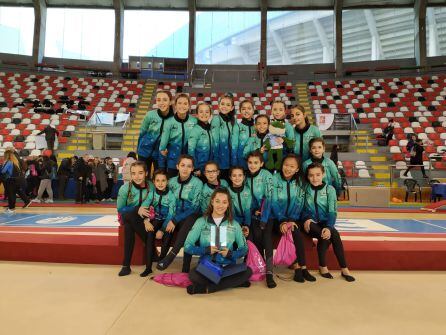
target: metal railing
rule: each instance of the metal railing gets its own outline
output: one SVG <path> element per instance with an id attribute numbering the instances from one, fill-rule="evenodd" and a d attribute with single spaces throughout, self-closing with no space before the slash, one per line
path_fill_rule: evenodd
<path id="1" fill-rule="evenodd" d="M 121 126 L 121 128 L 125 128 L 129 121 L 130 117 L 130 113 L 125 113 L 99 112 L 95 111 L 91 116 L 87 122 L 87 124 L 91 129 L 101 127 L 116 127 Z"/>
<path id="2" fill-rule="evenodd" d="M 432 174 L 432 162 L 429 161 L 428 165 L 404 165 L 386 164 L 383 162 L 374 162 L 364 161 L 365 165 L 359 166 L 355 164 L 350 167 L 340 167 L 346 172 L 351 168 L 351 176 L 347 176 L 345 177 L 351 187 L 357 185 L 365 186 L 365 184 L 379 183 L 380 182 L 384 183 L 388 182 L 391 188 L 396 181 L 401 187 L 405 179 L 414 179 L 424 182 L 419 184 L 428 184 L 431 179 L 435 179 Z M 378 173 L 389 173 L 389 179 L 378 179 L 374 178 L 373 172 Z M 375 170 L 371 167 L 374 165 L 383 165 L 388 166 L 388 170 L 384 169 L 379 169 Z M 369 177 L 360 177 L 359 172 L 363 169 L 368 170 Z M 415 175 L 412 173 L 408 177 L 403 176 L 403 171 L 407 171 L 410 166 L 410 172 L 418 171 Z M 421 167 L 424 166 L 425 171 L 428 178 L 422 178 Z"/>
<path id="3" fill-rule="evenodd" d="M 405 179 L 413 179 L 426 181 L 428 183 L 432 178 L 433 165 L 430 159 L 427 166 L 423 164 L 424 165 L 412 165 L 408 164 L 399 166 L 395 164 L 390 165 L 390 178 L 389 180 L 391 186 L 394 181 L 400 181 L 404 182 Z M 421 167 L 424 167 L 425 172 L 428 178 L 420 177 L 416 175 L 414 176 L 412 172 L 410 177 L 409 174 L 406 178 L 401 171 L 407 171 L 409 167 L 411 172 L 418 171 L 422 174 Z"/>
<path id="4" fill-rule="evenodd" d="M 382 165 L 388 165 L 384 162 L 380 164 L 380 162 L 364 161 L 358 161 L 351 166 L 347 166 L 339 167 L 339 169 L 343 169 L 346 174 L 345 178 L 349 184 L 349 186 L 354 186 L 358 185 L 363 186 L 371 186 L 373 182 L 378 181 L 374 178 L 373 173 L 375 171 L 371 166 Z M 360 171 L 364 169 L 368 171 L 368 177 L 359 177 Z M 384 174 L 385 169 L 379 170 L 377 171 L 383 171 Z M 348 173 L 351 168 L 351 175 Z M 362 164 L 358 164 L 358 162 L 362 162 Z M 382 181 L 387 181 L 386 179 Z"/>
<path id="5" fill-rule="evenodd" d="M 205 69 L 201 68 L 197 68 L 193 67 L 190 74 L 190 83 L 192 86 L 195 82 L 196 85 L 198 83 L 194 80 L 198 80 L 200 85 L 204 85 L 202 86 L 205 87 L 207 82 L 206 78 L 207 76 L 208 70 L 206 67 Z"/>

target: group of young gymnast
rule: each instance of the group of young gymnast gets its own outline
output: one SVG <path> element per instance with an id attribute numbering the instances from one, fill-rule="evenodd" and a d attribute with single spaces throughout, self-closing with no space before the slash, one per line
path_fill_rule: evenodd
<path id="1" fill-rule="evenodd" d="M 158 259 L 157 269 L 162 271 L 168 268 L 184 246 L 182 272 L 187 272 L 192 283 L 187 289 L 189 294 L 208 293 L 232 287 L 250 287 L 250 267 L 222 279 L 217 285 L 200 272 L 190 268 L 192 255 L 200 255 L 200 261 L 208 260 L 223 268 L 243 262 L 248 251 L 246 240 L 251 240 L 264 258 L 266 265 L 266 283 L 269 288 L 276 287 L 273 272 L 273 233 L 286 234 L 290 229 L 296 251 L 296 259 L 290 267 L 294 271 L 295 282 L 316 281 L 315 277 L 306 269 L 303 234 L 316 238 L 320 275 L 325 278 L 333 278 L 328 269 L 325 257 L 331 243 L 340 266 L 342 277 L 350 282 L 355 280 L 348 269 L 340 236 L 335 227 L 337 212 L 337 196 L 341 189 L 340 175 L 334 162 L 324 158 L 325 144 L 317 127 L 309 123 L 302 106 L 297 105 L 290 108 L 292 123 L 288 122 L 286 105 L 280 100 L 271 103 L 271 118 L 264 114 L 255 116 L 254 104 L 247 99 L 239 105 L 240 123 L 237 119 L 232 95 L 224 94 L 219 98 L 218 113 L 213 115 L 210 104 L 201 101 L 196 108 L 196 117 L 190 114 L 190 100 L 187 94 L 178 94 L 173 101 L 169 91 L 158 91 L 156 95 L 157 110 L 148 111 L 142 123 L 137 150 L 139 160 L 130 166 L 131 181 L 124 184 L 119 191 L 117 206 L 125 232 L 124 255 L 123 265 L 119 276 L 131 274 L 130 264 L 135 241 L 135 233 L 145 242 L 146 268 L 140 275 L 144 277 L 152 273 L 152 262 Z M 161 240 L 161 254 L 156 254 L 155 239 Z M 174 233 L 175 241 L 171 246 Z"/>

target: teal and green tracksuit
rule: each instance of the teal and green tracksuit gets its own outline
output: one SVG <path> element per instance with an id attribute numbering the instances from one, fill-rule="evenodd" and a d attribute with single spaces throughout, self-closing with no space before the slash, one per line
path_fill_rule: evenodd
<path id="1" fill-rule="evenodd" d="M 304 204 L 305 192 L 299 181 L 294 177 L 290 180 L 285 179 L 282 172 L 276 172 L 273 177 L 272 216 L 280 223 L 291 220 L 295 222 L 299 221 L 301 217 Z"/>
<path id="2" fill-rule="evenodd" d="M 164 231 L 168 224 L 170 220 L 174 217 L 176 205 L 176 199 L 174 194 L 167 187 L 165 191 L 161 191 L 155 188 L 153 193 L 153 197 L 150 202 L 142 204 L 148 206 L 153 206 L 155 213 L 155 219 L 158 220 L 163 221 L 162 230 Z"/>
<path id="3" fill-rule="evenodd" d="M 325 171 L 325 175 L 323 181 L 328 185 L 333 186 L 338 194 L 340 194 L 342 188 L 342 184 L 340 175 L 337 167 L 331 159 L 327 159 L 323 157 L 319 159 L 310 156 L 311 158 L 304 162 L 302 166 L 303 171 L 305 174 L 308 167 L 311 163 L 317 162 L 320 163 L 324 166 Z"/>
<path id="4" fill-rule="evenodd" d="M 211 196 L 215 189 L 220 187 L 224 188 L 228 188 L 228 183 L 224 180 L 220 180 L 218 185 L 213 185 L 208 183 L 204 183 L 201 193 L 200 206 L 201 212 L 204 213 L 208 207 Z"/>
<path id="5" fill-rule="evenodd" d="M 154 189 L 153 185 L 149 182 L 146 187 L 142 187 L 132 182 L 125 182 L 120 188 L 118 192 L 117 203 L 117 209 L 120 214 L 131 212 L 135 210 L 138 210 L 140 206 L 145 206 L 147 202 L 151 203 L 150 202 L 153 197 Z"/>
<path id="6" fill-rule="evenodd" d="M 246 163 L 247 161 L 248 155 L 252 152 L 260 149 L 264 144 L 267 138 L 266 137 L 267 133 L 263 134 L 255 133 L 255 135 L 254 136 L 249 138 L 243 150 L 243 156 Z M 265 164 L 266 162 L 268 157 L 268 153 L 265 149 L 265 152 L 263 153 L 263 157 Z"/>
<path id="7" fill-rule="evenodd" d="M 146 114 L 142 122 L 140 130 L 140 134 L 138 139 L 137 152 L 138 155 L 145 158 L 151 158 L 156 161 L 161 160 L 160 164 L 164 165 L 164 158 L 160 157 L 159 150 L 159 145 L 162 133 L 163 133 L 167 120 L 171 119 L 173 115 L 172 109 L 170 109 L 167 115 L 164 117 L 159 109 L 150 111 Z"/>
<path id="8" fill-rule="evenodd" d="M 234 219 L 238 222 L 243 226 L 250 226 L 251 222 L 252 202 L 252 196 L 251 191 L 248 186 L 245 185 L 238 187 L 229 186 L 228 189 L 229 193 L 230 193 L 233 207 Z"/>
<path id="9" fill-rule="evenodd" d="M 248 173 L 245 183 L 249 188 L 251 192 L 252 198 L 252 211 L 253 215 L 256 211 L 261 209 L 261 213 L 259 222 L 263 224 L 267 224 L 270 218 L 271 210 L 272 192 L 273 194 L 272 185 L 272 177 L 271 173 L 263 169 L 261 169 L 254 174 Z"/>
<path id="10" fill-rule="evenodd" d="M 334 227 L 337 216 L 337 201 L 336 190 L 330 185 L 323 184 L 316 187 L 310 184 L 306 189 L 305 196 L 305 204 L 302 219 L 305 221 L 310 219 L 323 226 Z"/>
<path id="11" fill-rule="evenodd" d="M 187 114 L 186 118 L 182 120 L 175 113 L 174 117 L 169 119 L 166 123 L 161 138 L 159 147 L 159 151 L 168 150 L 167 157 L 167 168 L 171 169 L 175 169 L 179 158 L 181 154 L 187 154 L 188 150 L 187 148 L 189 136 L 192 130 L 197 123 L 197 119 Z"/>
<path id="12" fill-rule="evenodd" d="M 237 161 L 239 162 L 236 164 L 242 167 L 246 170 L 247 169 L 247 165 L 246 160 L 244 154 L 244 149 L 247 144 L 248 141 L 256 132 L 253 119 L 250 120 L 243 118 L 239 124 L 239 141 L 237 153 Z"/>
<path id="13" fill-rule="evenodd" d="M 210 123 L 204 123 L 198 120 L 197 119 L 197 123 L 194 127 L 190 133 L 188 143 L 188 154 L 194 158 L 195 168 L 199 170 L 203 173 L 206 162 L 215 160 L 216 155 L 218 148 L 219 139 L 218 136 L 218 132 L 212 131 Z"/>
<path id="14" fill-rule="evenodd" d="M 191 175 L 188 179 L 184 181 L 180 181 L 180 177 L 174 177 L 169 180 L 169 188 L 173 193 L 175 197 L 176 201 L 176 205 L 175 214 L 172 220 L 175 225 L 179 222 L 194 214 L 198 213 L 200 210 L 200 203 L 202 186 L 202 182 L 196 177 Z"/>
<path id="15" fill-rule="evenodd" d="M 314 138 L 322 137 L 321 133 L 319 128 L 313 125 L 307 124 L 303 129 L 299 129 L 296 127 L 294 127 L 294 135 L 293 139 L 295 140 L 294 153 L 301 157 L 302 162 L 304 162 L 310 158 L 309 141 Z"/>
<path id="16" fill-rule="evenodd" d="M 212 132 L 216 134 L 216 135 L 219 140 L 218 144 L 217 149 L 216 161 L 218 162 L 220 169 L 228 169 L 232 166 L 237 165 L 237 154 L 239 139 L 239 125 L 234 116 L 234 111 L 225 115 L 224 114 L 214 115 L 211 122 L 211 126 Z"/>
<path id="17" fill-rule="evenodd" d="M 244 257 L 247 253 L 248 250 L 246 241 L 239 223 L 235 221 L 229 222 L 225 217 L 218 227 L 211 216 L 207 217 L 200 217 L 195 223 L 188 235 L 184 245 L 184 249 L 186 253 L 212 259 L 216 264 L 224 265 L 235 264 L 239 258 Z M 212 230 L 219 231 L 219 235 L 225 232 L 226 236 L 226 246 L 224 246 L 230 250 L 225 258 L 219 253 L 212 255 L 210 254 L 211 238 L 211 234 Z M 238 246 L 234 251 L 234 244 Z M 220 241 L 222 240 L 220 236 Z"/>

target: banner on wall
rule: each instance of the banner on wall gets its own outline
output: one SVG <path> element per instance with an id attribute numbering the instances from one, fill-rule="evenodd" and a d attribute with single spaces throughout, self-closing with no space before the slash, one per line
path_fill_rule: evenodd
<path id="1" fill-rule="evenodd" d="M 335 114 L 316 114 L 316 121 L 318 126 L 321 131 L 323 131 L 327 130 L 333 125 L 334 121 Z"/>

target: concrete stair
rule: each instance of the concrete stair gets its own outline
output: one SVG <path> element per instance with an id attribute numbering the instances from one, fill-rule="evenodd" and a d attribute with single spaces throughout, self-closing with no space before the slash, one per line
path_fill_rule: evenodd
<path id="1" fill-rule="evenodd" d="M 370 181 L 372 186 L 390 186 L 390 163 L 386 154 L 381 152 L 374 135 L 372 129 L 362 128 L 364 129 L 358 129 L 355 133 L 355 141 L 350 147 L 355 153 L 364 155 L 364 159 L 360 159 L 365 161 L 368 168 L 369 173 L 371 177 Z M 393 182 L 393 186 L 397 187 L 397 183 Z"/>
<path id="2" fill-rule="evenodd" d="M 57 157 L 59 162 L 64 158 L 73 157 L 71 156 L 78 155 L 79 151 L 89 150 L 92 146 L 92 135 L 89 131 L 88 133 L 84 124 L 81 126 L 77 127 L 75 132 L 72 132 L 72 137 L 70 137 L 66 144 L 57 151 Z"/>
<path id="3" fill-rule="evenodd" d="M 121 149 L 125 152 L 136 151 L 137 144 L 140 130 L 142 122 L 147 112 L 152 109 L 153 94 L 155 90 L 157 83 L 152 81 L 147 81 L 144 87 L 143 92 L 137 105 L 136 111 L 133 117 L 129 126 L 124 133 L 122 145 Z"/>
<path id="4" fill-rule="evenodd" d="M 293 92 L 296 98 L 296 102 L 304 107 L 305 111 L 306 114 L 311 124 L 315 124 L 315 117 L 313 111 L 313 110 L 310 104 L 308 88 L 307 83 L 297 83 L 295 87 L 294 92 Z"/>

